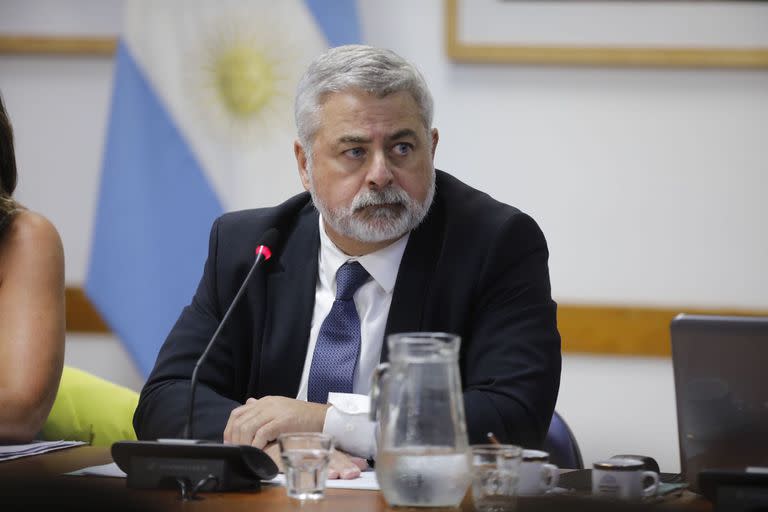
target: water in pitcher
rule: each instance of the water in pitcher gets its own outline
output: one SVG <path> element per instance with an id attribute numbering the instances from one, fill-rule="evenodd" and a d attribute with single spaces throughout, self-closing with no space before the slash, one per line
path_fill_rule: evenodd
<path id="1" fill-rule="evenodd" d="M 394 506 L 413 506 L 446 507 L 456 506 L 460 504 L 467 490 L 471 477 L 469 470 L 470 464 L 469 454 L 465 452 L 458 452 L 452 447 L 425 447 L 394 450 L 386 450 L 379 453 L 376 463 L 376 473 L 379 484 L 387 502 Z"/>
<path id="2" fill-rule="evenodd" d="M 388 337 L 389 363 L 380 363 L 374 375 L 372 391 L 372 419 L 379 420 L 378 451 L 375 468 L 378 481 L 385 499 L 390 506 L 443 507 L 455 507 L 461 503 L 471 480 L 469 451 L 458 362 L 460 338 L 453 334 L 425 332 L 392 334 Z"/>

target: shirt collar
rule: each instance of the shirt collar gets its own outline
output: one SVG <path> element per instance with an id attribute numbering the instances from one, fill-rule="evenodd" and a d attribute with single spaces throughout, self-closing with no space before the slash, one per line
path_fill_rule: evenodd
<path id="1" fill-rule="evenodd" d="M 372 253 L 357 257 L 347 255 L 335 245 L 325 231 L 322 214 L 319 219 L 320 243 L 320 269 L 325 275 L 330 276 L 332 282 L 335 282 L 335 275 L 339 268 L 348 261 L 358 261 L 386 293 L 392 293 L 394 288 L 401 260 L 410 235 L 409 232 L 393 243 Z"/>

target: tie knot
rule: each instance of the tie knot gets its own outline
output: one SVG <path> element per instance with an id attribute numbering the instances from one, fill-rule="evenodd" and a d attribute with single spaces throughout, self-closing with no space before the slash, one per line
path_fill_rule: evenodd
<path id="1" fill-rule="evenodd" d="M 358 261 L 344 263 L 338 270 L 336 276 L 337 291 L 336 294 L 336 300 L 351 300 L 356 290 L 366 282 L 369 276 L 367 272 Z"/>

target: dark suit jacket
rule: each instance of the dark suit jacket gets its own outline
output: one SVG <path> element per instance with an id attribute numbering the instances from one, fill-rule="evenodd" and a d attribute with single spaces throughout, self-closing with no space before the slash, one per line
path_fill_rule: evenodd
<path id="1" fill-rule="evenodd" d="M 493 431 L 502 441 L 537 447 L 545 436 L 558 393 L 561 363 L 560 340 L 556 325 L 556 305 L 551 298 L 547 261 L 548 251 L 543 234 L 531 217 L 474 189 L 443 172 L 437 170 L 435 199 L 426 219 L 411 234 L 400 265 L 385 334 L 410 331 L 442 331 L 461 335 L 460 366 L 469 439 L 473 443 L 486 442 L 486 432 Z M 199 373 L 193 432 L 196 438 L 220 440 L 231 410 L 249 398 L 270 395 L 296 397 L 307 350 L 318 270 L 317 259 L 319 247 L 318 214 L 305 192 L 276 207 L 228 213 L 216 220 L 211 230 L 208 256 L 202 279 L 191 304 L 185 308 L 166 340 L 142 393 L 133 422 L 139 439 L 179 437 L 187 416 L 189 381 L 194 366 L 254 261 L 254 249 L 267 229 L 277 226 L 282 236 L 274 257 L 257 271 Z"/>

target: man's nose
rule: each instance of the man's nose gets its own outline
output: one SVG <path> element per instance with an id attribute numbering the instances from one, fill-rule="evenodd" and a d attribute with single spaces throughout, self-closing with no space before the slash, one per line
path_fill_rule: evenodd
<path id="1" fill-rule="evenodd" d="M 382 152 L 375 152 L 372 159 L 370 161 L 370 166 L 367 173 L 367 182 L 369 187 L 374 188 L 385 188 L 392 184 L 394 176 L 389 166 L 389 163 Z"/>

